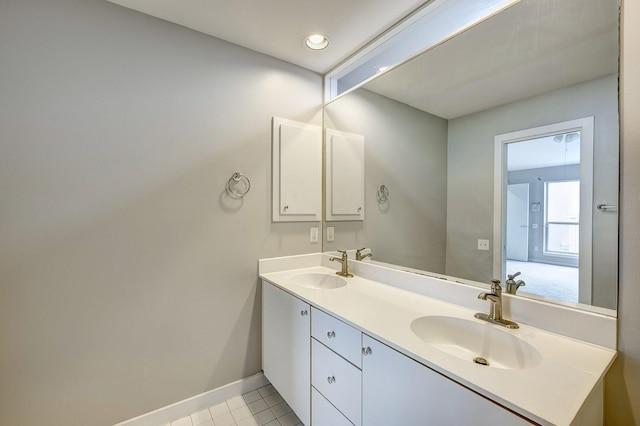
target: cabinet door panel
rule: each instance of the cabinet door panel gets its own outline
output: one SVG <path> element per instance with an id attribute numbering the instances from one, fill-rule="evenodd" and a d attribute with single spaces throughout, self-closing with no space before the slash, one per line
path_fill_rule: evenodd
<path id="1" fill-rule="evenodd" d="M 310 425 L 310 305 L 294 297 L 270 283 L 263 281 L 263 369 L 265 375 L 282 396 L 304 424 Z"/>
<path id="2" fill-rule="evenodd" d="M 312 339 L 312 385 L 353 423 L 357 426 L 361 425 L 361 371 L 354 366 L 314 339 Z"/>
<path id="3" fill-rule="evenodd" d="M 364 219 L 364 136 L 343 132 L 332 129 L 326 129 L 326 192 L 325 196 L 326 202 L 326 221 L 351 221 Z"/>
<path id="4" fill-rule="evenodd" d="M 461 425 L 492 426 L 530 425 L 531 423 L 507 410 L 486 399 L 368 336 L 363 335 L 363 346 L 372 349 L 363 359 L 363 426 L 381 425 L 412 426 L 418 425 L 457 426 Z"/>
<path id="5" fill-rule="evenodd" d="M 312 388 L 312 426 L 352 426 L 354 425 L 325 398 L 314 388 Z"/>

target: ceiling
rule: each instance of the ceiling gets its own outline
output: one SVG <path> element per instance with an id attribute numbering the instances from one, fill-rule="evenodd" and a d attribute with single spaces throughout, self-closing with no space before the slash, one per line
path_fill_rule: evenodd
<path id="1" fill-rule="evenodd" d="M 443 118 L 452 119 L 571 85 L 616 73 L 618 69 L 618 2 L 607 0 L 523 0 L 499 14 L 368 83 L 364 88 Z"/>
<path id="2" fill-rule="evenodd" d="M 227 0 L 108 0 L 114 3 L 151 15 L 283 60 L 323 74 L 347 58 L 387 29 L 423 4 L 425 0 Z M 311 33 L 321 33 L 329 36 L 330 44 L 325 50 L 313 51 L 304 46 L 303 39 Z"/>

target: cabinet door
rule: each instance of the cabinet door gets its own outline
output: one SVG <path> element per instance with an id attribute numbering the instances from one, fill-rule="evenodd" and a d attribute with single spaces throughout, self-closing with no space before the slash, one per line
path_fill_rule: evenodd
<path id="1" fill-rule="evenodd" d="M 457 426 L 461 425 L 488 426 L 530 425 L 531 423 L 485 398 L 469 390 L 368 336 L 363 335 L 363 344 L 366 354 L 363 358 L 363 426 L 379 425 L 412 426 L 418 425 Z"/>
<path id="2" fill-rule="evenodd" d="M 273 194 L 272 202 L 273 214 L 273 221 L 320 221 L 322 214 L 322 127 L 315 126 L 275 117 L 273 117 L 273 137 L 272 168 Z"/>
<path id="3" fill-rule="evenodd" d="M 327 128 L 326 133 L 326 201 L 326 221 L 356 221 L 364 219 L 364 136 L 343 132 Z"/>
<path id="4" fill-rule="evenodd" d="M 310 306 L 268 282 L 263 281 L 263 314 L 262 340 L 263 352 L 262 357 L 264 374 L 269 380 L 305 425 L 310 425 Z"/>

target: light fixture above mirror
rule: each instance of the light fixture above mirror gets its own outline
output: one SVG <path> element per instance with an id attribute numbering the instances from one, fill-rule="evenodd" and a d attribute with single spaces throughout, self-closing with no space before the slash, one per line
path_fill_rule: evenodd
<path id="1" fill-rule="evenodd" d="M 427 2 L 418 10 L 384 33 L 377 39 L 329 72 L 325 77 L 325 98 L 327 102 L 355 88 L 381 73 L 388 71 L 427 50 L 463 32 L 520 1 L 521 0 L 432 0 Z"/>

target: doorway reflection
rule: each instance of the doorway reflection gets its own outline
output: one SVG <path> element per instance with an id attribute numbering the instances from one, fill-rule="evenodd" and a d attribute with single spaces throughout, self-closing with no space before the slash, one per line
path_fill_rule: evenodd
<path id="1" fill-rule="evenodd" d="M 527 284 L 518 291 L 570 302 L 579 302 L 579 256 L 580 196 L 580 131 L 570 131 L 509 143 L 507 149 L 506 232 L 506 274 L 513 275 L 520 271 L 519 278 Z"/>

